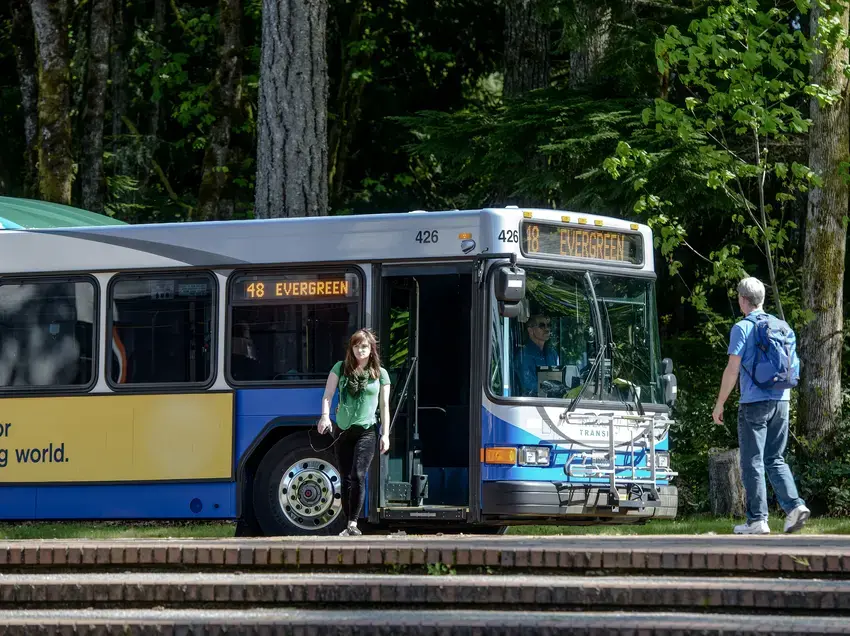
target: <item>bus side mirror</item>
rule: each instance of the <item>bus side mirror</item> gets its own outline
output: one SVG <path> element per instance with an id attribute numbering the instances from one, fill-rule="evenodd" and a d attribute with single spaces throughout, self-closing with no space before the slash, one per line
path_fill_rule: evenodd
<path id="1" fill-rule="evenodd" d="M 509 303 L 502 301 L 498 301 L 499 314 L 502 316 L 508 318 L 515 318 L 519 316 L 521 312 L 521 303 L 518 302 L 514 303 Z"/>
<path id="2" fill-rule="evenodd" d="M 497 269 L 494 275 L 494 291 L 496 299 L 500 301 L 515 303 L 520 301 L 525 297 L 526 281 L 525 271 L 521 268 L 508 266 L 502 266 Z"/>
<path id="3" fill-rule="evenodd" d="M 525 298 L 526 282 L 525 270 L 514 266 L 502 266 L 497 269 L 494 275 L 494 295 L 499 304 L 499 312 L 501 316 L 511 318 L 519 316 L 521 307 L 520 302 Z"/>
<path id="4" fill-rule="evenodd" d="M 673 367 L 672 359 L 664 358 L 661 363 L 661 372 L 662 370 L 661 380 L 664 396 L 664 401 L 669 407 L 673 406 L 677 398 L 677 377 L 672 373 Z"/>

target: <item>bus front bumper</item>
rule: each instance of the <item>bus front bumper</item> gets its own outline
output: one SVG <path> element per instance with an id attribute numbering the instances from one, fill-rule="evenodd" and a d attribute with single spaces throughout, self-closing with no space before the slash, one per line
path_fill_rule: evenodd
<path id="1" fill-rule="evenodd" d="M 642 498 L 637 490 L 624 485 L 618 489 L 619 506 L 612 496 L 607 485 L 599 484 L 586 485 L 571 483 L 520 481 L 489 481 L 482 484 L 482 510 L 484 518 L 495 519 L 539 520 L 544 519 L 557 521 L 559 517 L 565 521 L 606 518 L 612 521 L 648 518 L 674 519 L 677 514 L 678 494 L 676 486 L 656 486 L 658 498 L 655 502 L 645 491 Z"/>

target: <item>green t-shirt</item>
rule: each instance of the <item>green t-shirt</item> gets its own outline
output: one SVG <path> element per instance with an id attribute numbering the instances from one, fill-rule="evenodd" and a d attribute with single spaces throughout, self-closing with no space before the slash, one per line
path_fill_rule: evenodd
<path id="1" fill-rule="evenodd" d="M 370 381 L 357 397 L 353 397 L 340 386 L 339 397 L 339 405 L 336 415 L 336 425 L 344 431 L 354 425 L 368 428 L 376 424 L 376 411 L 378 407 L 380 387 L 391 383 L 386 370 L 381 366 L 379 379 Z M 331 371 L 335 375 L 341 379 L 342 375 L 343 362 L 341 361 L 335 364 Z"/>

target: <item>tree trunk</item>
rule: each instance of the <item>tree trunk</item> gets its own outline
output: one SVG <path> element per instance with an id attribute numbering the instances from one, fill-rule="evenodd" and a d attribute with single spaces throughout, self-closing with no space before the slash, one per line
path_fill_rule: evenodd
<path id="1" fill-rule="evenodd" d="M 361 49 L 353 56 L 349 50 L 349 44 L 362 40 L 364 35 L 362 24 L 365 0 L 360 0 L 354 8 L 346 39 L 340 34 L 340 41 L 341 70 L 335 104 L 332 110 L 334 116 L 329 123 L 328 141 L 329 151 L 329 183 L 330 197 L 332 205 L 338 204 L 342 198 L 345 173 L 350 148 L 360 116 L 362 98 L 366 83 L 365 78 L 355 78 L 356 69 L 366 67 L 371 61 L 371 49 Z"/>
<path id="2" fill-rule="evenodd" d="M 83 114 L 87 97 L 86 90 L 92 10 L 92 0 L 79 1 L 74 7 L 74 0 L 69 0 L 72 7 L 67 22 L 70 78 L 70 103 L 72 146 L 72 156 L 79 151 L 76 145 L 83 135 L 84 126 L 83 119 Z M 72 196 L 75 200 L 79 198 L 79 180 L 75 179 L 72 188 Z"/>
<path id="3" fill-rule="evenodd" d="M 126 40 L 125 13 L 125 0 L 114 0 L 112 38 L 112 53 L 110 63 L 111 81 L 112 151 L 115 156 L 115 171 L 122 174 L 126 168 L 126 163 L 121 159 L 120 144 L 121 136 L 123 132 L 123 118 L 126 114 L 127 106 L 126 84 L 127 80 L 127 66 L 124 47 Z"/>
<path id="4" fill-rule="evenodd" d="M 38 105 L 39 127 L 38 161 L 39 189 L 41 199 L 64 204 L 71 204 L 72 164 L 71 141 L 69 59 L 67 37 L 67 0 L 29 0 L 38 47 L 39 75 L 39 98 Z"/>
<path id="5" fill-rule="evenodd" d="M 840 44 L 836 49 L 814 57 L 811 66 L 812 82 L 837 91 L 842 98 L 834 105 L 820 106 L 815 98 L 810 103 L 812 125 L 810 132 L 809 167 L 824 180 L 821 188 L 812 188 L 809 194 L 803 266 L 802 300 L 804 309 L 811 312 L 813 319 L 803 327 L 800 350 L 803 365 L 798 416 L 809 438 L 818 438 L 834 428 L 841 403 L 841 354 L 843 343 L 843 287 L 846 231 L 843 221 L 848 214 L 848 187 L 841 174 L 850 159 L 850 121 L 848 117 L 848 80 L 842 71 L 848 60 L 848 49 Z M 814 3 L 811 16 L 811 32 L 817 37 L 819 20 L 828 16 Z M 841 4 L 840 24 L 846 32 L 848 26 L 848 9 Z"/>
<path id="6" fill-rule="evenodd" d="M 25 149 L 23 171 L 23 190 L 26 197 L 36 196 L 37 191 L 37 166 L 38 150 L 37 146 L 38 122 L 38 102 L 37 59 L 35 45 L 35 37 L 31 11 L 24 0 L 13 0 L 11 5 L 13 18 L 11 36 L 15 54 L 21 95 L 24 126 Z"/>
<path id="7" fill-rule="evenodd" d="M 327 0 L 263 0 L 262 38 L 259 88 L 258 141 L 255 216 L 259 218 L 318 216 L 326 214 L 328 197 L 327 114 L 328 85 L 325 46 L 327 11 Z"/>
<path id="8" fill-rule="evenodd" d="M 549 79 L 549 38 L 546 21 L 543 15 L 540 0 L 507 0 L 505 21 L 504 78 L 503 95 L 507 98 L 515 97 L 532 90 L 546 87 Z"/>
<path id="9" fill-rule="evenodd" d="M 241 0 L 220 0 L 220 35 L 222 43 L 220 51 L 219 67 L 215 77 L 216 86 L 213 96 L 213 113 L 216 118 L 210 132 L 204 157 L 202 182 L 200 187 L 198 208 L 200 219 L 229 219 L 233 217 L 233 196 L 227 196 L 232 179 L 228 169 L 230 150 L 231 127 L 238 116 L 241 99 Z"/>
<path id="10" fill-rule="evenodd" d="M 709 454 L 709 497 L 712 514 L 719 516 L 727 516 L 742 517 L 745 513 L 745 492 L 743 488 L 739 449 L 723 451 L 712 449 Z"/>
<path id="11" fill-rule="evenodd" d="M 161 71 L 163 46 L 162 45 L 163 36 L 166 26 L 166 0 L 154 0 L 154 10 L 153 33 L 152 38 L 160 54 L 152 63 L 152 73 L 153 77 L 159 77 Z M 150 127 L 150 135 L 156 145 L 162 114 L 161 103 L 163 95 L 153 94 L 151 100 Z M 153 150 L 155 153 L 156 147 Z"/>
<path id="12" fill-rule="evenodd" d="M 109 72 L 109 53 L 113 6 L 112 0 L 93 0 L 91 14 L 91 22 L 89 54 L 85 99 L 85 106 L 83 114 L 82 159 L 80 171 L 82 208 L 101 213 L 104 209 L 105 185 L 103 165 L 103 137 L 105 102 Z"/>
<path id="13" fill-rule="evenodd" d="M 574 89 L 587 84 L 592 79 L 596 66 L 605 53 L 610 38 L 611 10 L 602 0 L 578 0 L 575 2 L 576 28 L 579 35 L 579 44 L 570 52 L 570 65 L 569 88 Z"/>

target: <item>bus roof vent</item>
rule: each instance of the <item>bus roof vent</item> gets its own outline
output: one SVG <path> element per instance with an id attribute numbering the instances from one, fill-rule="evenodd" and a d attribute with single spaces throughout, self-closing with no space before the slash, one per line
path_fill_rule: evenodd
<path id="1" fill-rule="evenodd" d="M 414 214 L 428 213 L 427 212 L 426 210 L 412 210 L 408 212 Z"/>
<path id="2" fill-rule="evenodd" d="M 519 209 L 518 206 L 514 205 L 509 205 L 504 207 L 507 209 Z"/>

